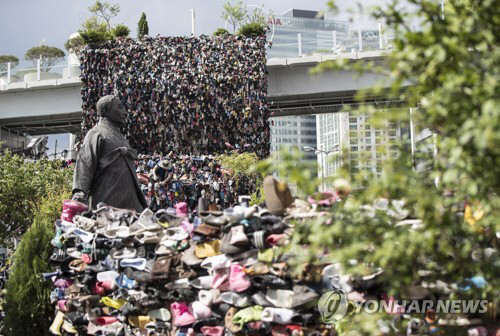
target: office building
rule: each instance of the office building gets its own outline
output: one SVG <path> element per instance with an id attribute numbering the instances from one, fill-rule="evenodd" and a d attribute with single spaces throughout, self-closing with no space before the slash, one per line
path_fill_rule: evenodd
<path id="1" fill-rule="evenodd" d="M 318 163 L 320 166 L 318 175 L 324 172 L 324 177 L 329 177 L 338 176 L 340 167 L 344 164 L 349 167 L 351 175 L 364 170 L 365 171 L 380 177 L 384 160 L 395 158 L 399 155 L 398 147 L 395 143 L 402 137 L 402 130 L 399 124 L 393 122 L 375 126 L 370 123 L 371 115 L 360 115 L 356 113 L 351 113 L 344 112 L 340 113 L 331 113 L 316 116 L 317 120 L 318 140 L 316 148 L 327 151 L 337 148 L 343 151 L 344 155 L 340 156 L 335 152 L 331 153 L 327 156 L 323 154 L 318 156 Z M 341 162 L 344 159 L 350 162 Z M 327 184 L 326 189 L 332 185 Z M 325 167 L 323 172 L 321 167 Z"/>
<path id="2" fill-rule="evenodd" d="M 276 117 L 270 118 L 269 120 L 271 124 L 271 152 L 276 153 L 283 149 L 290 150 L 294 148 L 302 148 L 305 146 L 316 146 L 317 139 L 316 134 L 316 116 L 298 116 Z M 306 153 L 303 154 L 305 160 L 316 160 L 316 155 L 313 153 Z M 278 160 L 280 159 L 278 154 Z"/>

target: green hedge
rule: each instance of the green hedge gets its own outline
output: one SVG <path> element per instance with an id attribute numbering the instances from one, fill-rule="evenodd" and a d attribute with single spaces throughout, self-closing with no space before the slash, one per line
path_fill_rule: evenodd
<path id="1" fill-rule="evenodd" d="M 9 278 L 6 285 L 5 310 L 5 328 L 7 335 L 16 336 L 27 336 L 50 335 L 49 330 L 54 314 L 54 308 L 50 303 L 49 295 L 52 289 L 52 283 L 41 278 L 40 273 L 52 271 L 47 261 L 52 251 L 50 242 L 54 235 L 54 220 L 60 216 L 63 200 L 70 197 L 69 191 L 61 193 L 49 195 L 41 201 L 39 209 L 35 216 L 33 224 L 23 236 L 17 249 L 12 258 L 12 265 L 9 271 Z"/>

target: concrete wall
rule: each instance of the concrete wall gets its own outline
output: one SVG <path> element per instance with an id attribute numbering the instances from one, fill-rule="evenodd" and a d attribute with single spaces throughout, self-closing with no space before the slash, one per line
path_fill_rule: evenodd
<path id="1" fill-rule="evenodd" d="M 270 69 L 268 80 L 268 96 L 274 98 L 295 96 L 316 95 L 323 93 L 339 93 L 372 87 L 378 80 L 385 80 L 386 84 L 385 86 L 389 86 L 389 82 L 387 81 L 386 77 L 374 74 L 367 73 L 358 78 L 354 77 L 352 72 L 346 71 L 326 71 L 317 75 L 312 75 L 309 73 L 313 66 L 305 65 L 307 66 L 289 66 Z"/>

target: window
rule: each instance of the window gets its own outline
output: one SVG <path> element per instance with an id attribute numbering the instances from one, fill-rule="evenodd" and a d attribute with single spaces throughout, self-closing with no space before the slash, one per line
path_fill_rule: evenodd
<path id="1" fill-rule="evenodd" d="M 366 145 L 367 144 L 371 144 L 371 140 L 372 139 L 368 138 L 366 139 L 365 140 Z"/>
<path id="2" fill-rule="evenodd" d="M 351 167 L 354 167 L 358 165 L 358 161 L 355 160 L 351 160 L 350 163 Z"/>
<path id="3" fill-rule="evenodd" d="M 350 147 L 351 151 L 358 151 L 358 147 L 356 146 L 352 146 Z"/>
<path id="4" fill-rule="evenodd" d="M 393 152 L 392 155 L 393 158 L 397 158 L 398 157 L 398 153 L 397 152 Z"/>
<path id="5" fill-rule="evenodd" d="M 394 150 L 398 150 L 398 146 L 397 145 L 393 145 L 389 147 L 391 148 L 389 149 Z"/>
<path id="6" fill-rule="evenodd" d="M 353 158 L 353 159 L 358 158 L 358 154 L 351 154 L 350 157 Z"/>
<path id="7" fill-rule="evenodd" d="M 395 131 L 389 131 L 389 136 L 392 137 L 396 137 L 397 136 L 397 132 Z"/>
<path id="8" fill-rule="evenodd" d="M 382 154 L 380 153 L 376 153 L 376 158 L 382 158 Z"/>
<path id="9" fill-rule="evenodd" d="M 351 131 L 350 133 L 349 131 L 349 136 L 352 137 L 357 137 L 357 132 L 353 131 Z"/>
<path id="10" fill-rule="evenodd" d="M 350 144 L 358 144 L 358 139 L 351 139 L 350 142 Z"/>
<path id="11" fill-rule="evenodd" d="M 357 130 L 357 125 L 349 125 L 349 129 L 352 130 Z"/>
<path id="12" fill-rule="evenodd" d="M 375 141 L 376 144 L 381 144 L 381 142 L 382 142 L 380 138 L 376 138 Z"/>
<path id="13" fill-rule="evenodd" d="M 350 117 L 349 119 L 349 123 L 357 123 L 357 118 L 355 117 Z"/>
<path id="14" fill-rule="evenodd" d="M 382 172 L 382 168 L 381 167 L 378 167 L 376 168 L 377 172 L 380 172 L 378 173 Z"/>
<path id="15" fill-rule="evenodd" d="M 380 131 L 375 131 L 375 136 L 380 136 Z"/>
<path id="16" fill-rule="evenodd" d="M 366 138 L 367 137 L 371 137 L 371 133 L 372 132 L 368 131 L 366 132 L 365 133 Z"/>
<path id="17" fill-rule="evenodd" d="M 373 146 L 366 146 L 366 151 L 371 151 L 372 147 Z"/>

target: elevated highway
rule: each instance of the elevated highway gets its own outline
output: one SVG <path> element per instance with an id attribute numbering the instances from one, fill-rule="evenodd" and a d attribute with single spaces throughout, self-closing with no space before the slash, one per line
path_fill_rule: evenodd
<path id="1" fill-rule="evenodd" d="M 323 61 L 345 58 L 354 61 L 384 58 L 384 51 L 373 51 L 369 52 L 355 52 L 347 54 L 335 55 L 313 56 L 297 58 L 269 59 L 267 63 L 269 73 L 268 80 L 268 99 L 273 116 L 299 115 L 338 112 L 344 105 L 355 104 L 354 95 L 358 90 L 372 87 L 378 80 L 384 80 L 387 87 L 391 84 L 382 76 L 368 73 L 358 77 L 347 71 L 326 71 L 317 75 L 310 75 L 310 70 Z M 81 115 L 81 99 L 80 94 L 81 82 L 77 76 L 68 78 L 43 80 L 0 85 L 0 132 L 34 135 L 62 133 L 78 133 L 80 129 Z M 385 97 L 374 97 L 374 100 L 386 105 Z M 393 105 L 399 102 L 388 102 Z"/>

